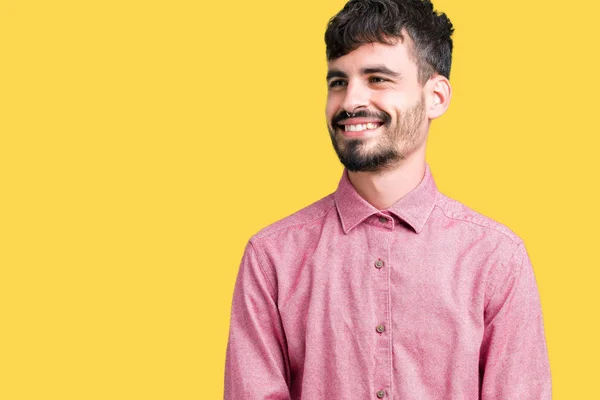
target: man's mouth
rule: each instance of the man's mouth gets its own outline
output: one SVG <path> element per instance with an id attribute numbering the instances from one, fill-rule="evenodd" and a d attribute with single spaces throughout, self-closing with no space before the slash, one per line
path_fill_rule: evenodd
<path id="1" fill-rule="evenodd" d="M 361 124 L 357 124 L 341 125 L 347 133 L 348 132 L 359 132 L 367 130 L 372 130 L 376 129 L 383 124 L 375 122 L 369 122 L 371 123 Z"/>
<path id="2" fill-rule="evenodd" d="M 385 119 L 373 116 L 364 116 L 357 116 L 342 118 L 335 118 L 333 122 L 342 135 L 348 138 L 356 138 L 369 136 L 376 131 L 386 123 Z"/>

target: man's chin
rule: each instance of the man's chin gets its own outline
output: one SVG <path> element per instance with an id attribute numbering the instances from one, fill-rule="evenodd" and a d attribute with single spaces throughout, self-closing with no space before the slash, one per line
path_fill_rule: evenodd
<path id="1" fill-rule="evenodd" d="M 335 150 L 340 161 L 350 172 L 380 172 L 390 167 L 403 158 L 398 152 L 391 150 L 370 152 L 366 150 L 364 145 L 357 140 L 354 140 L 353 143 L 344 143 L 348 146 L 338 146 Z"/>

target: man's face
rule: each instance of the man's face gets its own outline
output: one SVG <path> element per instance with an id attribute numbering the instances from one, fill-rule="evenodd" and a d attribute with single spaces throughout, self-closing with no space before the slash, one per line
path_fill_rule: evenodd
<path id="1" fill-rule="evenodd" d="M 328 127 L 334 148 L 343 165 L 350 171 L 376 172 L 392 166 L 399 161 L 405 159 L 416 149 L 423 145 L 426 139 L 428 123 L 425 111 L 425 99 L 422 85 L 418 81 L 418 72 L 416 64 L 409 55 L 409 50 L 404 40 L 393 45 L 376 43 L 366 44 L 348 54 L 328 63 L 328 93 L 326 111 Z"/>

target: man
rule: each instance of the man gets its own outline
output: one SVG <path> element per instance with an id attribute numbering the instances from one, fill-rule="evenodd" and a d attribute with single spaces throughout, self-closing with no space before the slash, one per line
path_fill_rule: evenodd
<path id="1" fill-rule="evenodd" d="M 331 141 L 345 169 L 336 192 L 302 210 L 266 228 L 250 239 L 242 260 L 234 292 L 225 376 L 225 399 L 520 399 L 551 399 L 551 381 L 539 297 L 530 261 L 521 239 L 504 226 L 439 193 L 424 155 L 430 122 L 445 113 L 451 99 L 450 72 L 453 27 L 446 15 L 435 12 L 429 0 L 351 0 L 329 23 L 325 36 L 328 61 L 326 114 Z"/>

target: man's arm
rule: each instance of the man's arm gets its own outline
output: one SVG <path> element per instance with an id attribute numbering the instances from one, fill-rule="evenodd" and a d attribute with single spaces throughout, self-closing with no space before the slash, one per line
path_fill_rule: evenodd
<path id="1" fill-rule="evenodd" d="M 522 242 L 510 260 L 492 274 L 493 281 L 484 317 L 485 327 L 480 356 L 481 390 L 481 400 L 499 399 L 546 400 L 551 399 L 551 378 L 539 296 L 537 286 L 529 258 Z"/>
<path id="2" fill-rule="evenodd" d="M 290 399 L 289 386 L 290 376 L 285 337 L 276 301 L 276 289 L 265 273 L 251 240 L 246 248 L 237 277 L 233 296 L 229 337 L 226 358 L 224 399 L 229 400 L 252 400 L 256 399 L 283 400 Z"/>

